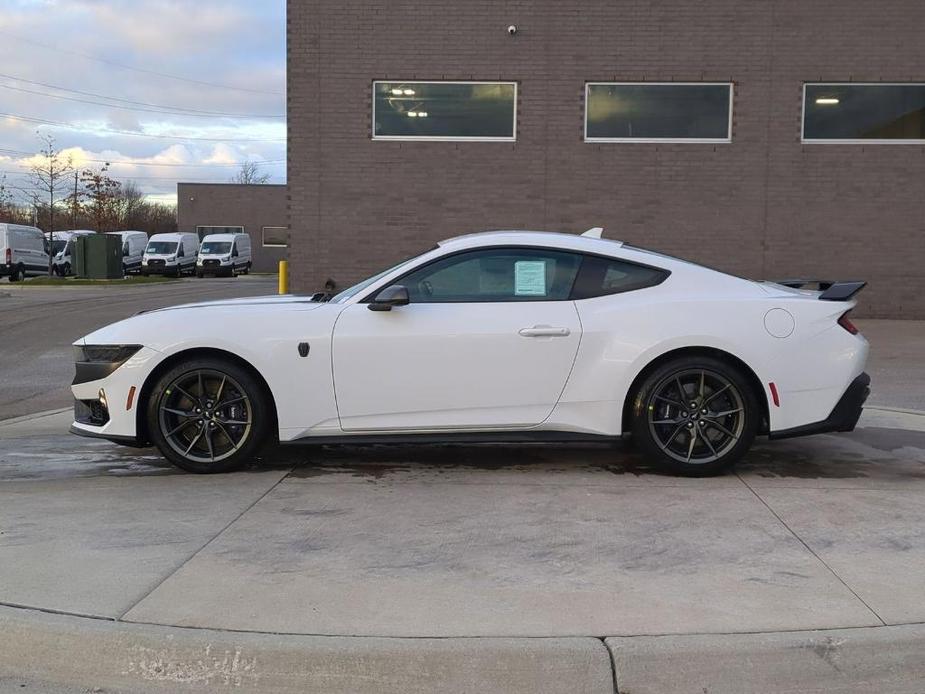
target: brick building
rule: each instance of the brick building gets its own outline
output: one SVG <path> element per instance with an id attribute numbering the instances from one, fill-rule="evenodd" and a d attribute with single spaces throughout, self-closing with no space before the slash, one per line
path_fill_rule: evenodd
<path id="1" fill-rule="evenodd" d="M 288 257 L 288 235 L 287 190 L 286 185 L 262 185 L 178 183 L 178 230 L 182 232 L 199 232 L 200 238 L 211 233 L 248 233 L 251 238 L 254 272 L 276 272 L 279 261 Z"/>
<path id="2" fill-rule="evenodd" d="M 576 231 L 603 225 L 606 235 L 756 278 L 805 277 L 869 280 L 861 302 L 865 315 L 925 318 L 925 88 L 911 83 L 925 82 L 925 4 L 915 0 L 707 0 L 703 2 L 635 0 L 288 0 L 290 252 L 296 289 L 317 290 L 330 278 L 339 288 L 431 246 L 438 239 L 478 230 L 519 228 Z"/>

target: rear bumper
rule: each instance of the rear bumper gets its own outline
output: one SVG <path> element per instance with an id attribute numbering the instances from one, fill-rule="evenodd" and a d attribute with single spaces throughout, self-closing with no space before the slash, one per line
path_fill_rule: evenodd
<path id="1" fill-rule="evenodd" d="M 774 431 L 769 434 L 769 439 L 782 439 L 824 433 L 853 431 L 863 410 L 863 405 L 870 392 L 870 376 L 866 373 L 860 373 L 848 387 L 835 406 L 830 414 L 825 420 L 784 430 Z"/>

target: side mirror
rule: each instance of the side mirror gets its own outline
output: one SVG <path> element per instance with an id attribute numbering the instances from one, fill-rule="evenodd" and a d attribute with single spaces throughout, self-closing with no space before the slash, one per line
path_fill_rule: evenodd
<path id="1" fill-rule="evenodd" d="M 408 291 L 406 287 L 401 285 L 392 285 L 381 290 L 368 305 L 369 310 L 378 311 L 389 311 L 395 306 L 402 306 L 410 304 L 410 299 Z"/>

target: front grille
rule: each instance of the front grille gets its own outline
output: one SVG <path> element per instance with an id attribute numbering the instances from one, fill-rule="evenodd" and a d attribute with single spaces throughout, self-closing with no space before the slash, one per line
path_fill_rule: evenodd
<path id="1" fill-rule="evenodd" d="M 203 261 L 203 266 L 206 267 L 216 267 L 220 266 L 220 261 L 218 260 L 212 259 L 208 259 Z"/>
<path id="2" fill-rule="evenodd" d="M 162 259 L 152 259 L 147 262 L 149 267 L 162 267 L 166 266 L 166 261 Z"/>
<path id="3" fill-rule="evenodd" d="M 74 405 L 74 418 L 78 423 L 95 426 L 103 426 L 109 422 L 109 416 L 108 409 L 98 400 L 75 400 Z"/>

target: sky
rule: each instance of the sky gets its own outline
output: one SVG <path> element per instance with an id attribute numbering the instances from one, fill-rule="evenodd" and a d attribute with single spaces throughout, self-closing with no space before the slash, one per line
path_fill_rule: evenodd
<path id="1" fill-rule="evenodd" d="M 0 0 L 0 178 L 22 196 L 27 195 L 29 158 L 43 146 L 38 134 L 54 136 L 57 147 L 72 157 L 75 168 L 98 167 L 110 161 L 110 175 L 122 181 L 133 180 L 152 200 L 176 202 L 176 181 L 228 182 L 244 160 L 262 162 L 260 170 L 271 175 L 270 183 L 285 183 L 285 95 L 286 47 L 285 0 Z"/>

